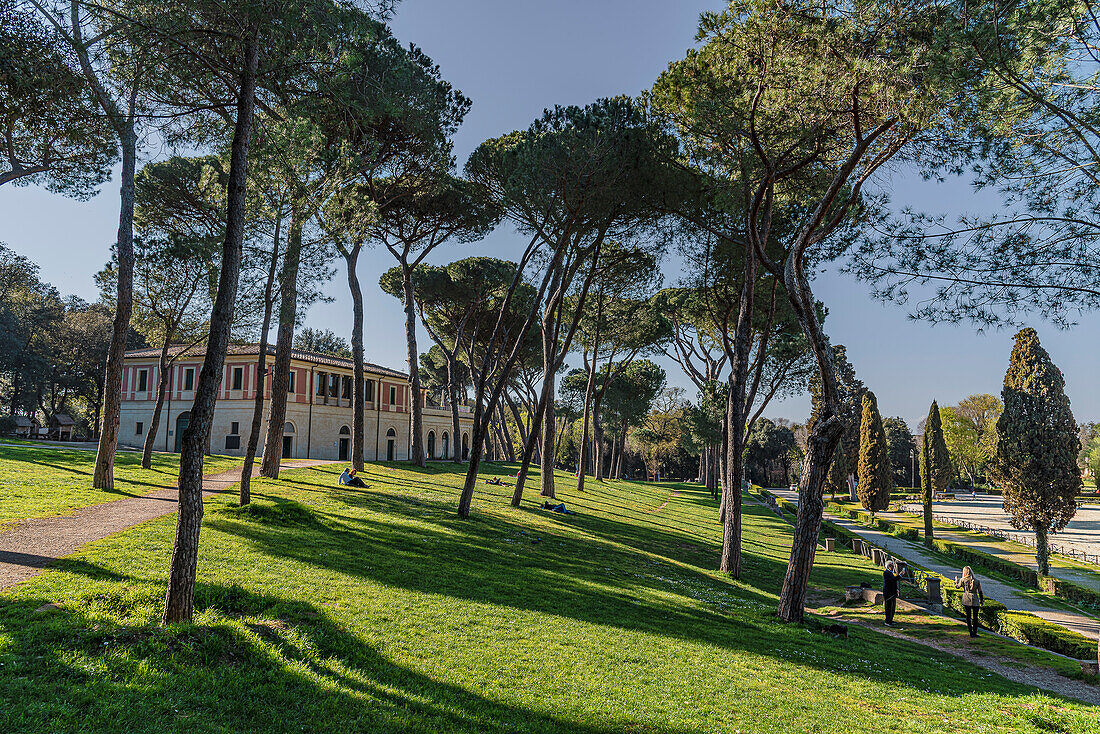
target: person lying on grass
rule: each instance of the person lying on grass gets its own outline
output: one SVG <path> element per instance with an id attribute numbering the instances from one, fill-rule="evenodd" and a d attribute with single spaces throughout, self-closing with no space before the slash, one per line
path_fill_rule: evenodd
<path id="1" fill-rule="evenodd" d="M 351 487 L 363 488 L 367 488 L 368 486 L 363 480 L 356 475 L 356 470 L 346 466 L 339 478 L 339 484 Z"/>
<path id="2" fill-rule="evenodd" d="M 544 501 L 540 509 L 547 510 L 562 514 L 573 515 L 578 514 L 574 511 L 570 510 L 565 507 L 564 502 L 557 505 L 552 505 L 548 502 Z"/>
<path id="3" fill-rule="evenodd" d="M 502 481 L 499 477 L 491 477 L 491 478 L 482 479 L 485 484 L 497 486 L 511 486 L 511 484 L 506 483 Z"/>

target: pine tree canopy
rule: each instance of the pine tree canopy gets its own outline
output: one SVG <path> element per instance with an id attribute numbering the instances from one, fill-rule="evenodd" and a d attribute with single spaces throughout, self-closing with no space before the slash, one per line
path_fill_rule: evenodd
<path id="1" fill-rule="evenodd" d="M 991 476 L 1002 486 L 1005 510 L 1017 528 L 1037 530 L 1044 535 L 1049 530 L 1060 530 L 1071 520 L 1076 511 L 1076 496 L 1082 484 L 1077 458 L 1080 447 L 1078 428 L 1064 390 L 1064 377 L 1041 346 L 1035 329 L 1025 327 L 1016 336 L 1002 393 L 1004 409 L 997 423 L 997 441 L 990 469 Z"/>

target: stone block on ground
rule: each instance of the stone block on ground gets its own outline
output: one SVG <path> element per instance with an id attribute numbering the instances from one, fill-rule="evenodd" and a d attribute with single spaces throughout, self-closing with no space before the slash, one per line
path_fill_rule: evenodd
<path id="1" fill-rule="evenodd" d="M 882 604 L 884 599 L 882 591 L 873 589 L 863 589 L 862 592 L 863 599 L 874 604 Z"/>

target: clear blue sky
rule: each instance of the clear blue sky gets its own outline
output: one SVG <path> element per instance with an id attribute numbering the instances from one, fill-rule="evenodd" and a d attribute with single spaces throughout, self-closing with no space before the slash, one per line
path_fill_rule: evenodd
<path id="1" fill-rule="evenodd" d="M 650 0 L 559 0 L 550 3 L 531 0 L 404 0 L 393 25 L 399 38 L 417 43 L 441 66 L 444 76 L 474 101 L 455 143 L 460 165 L 481 140 L 526 126 L 549 105 L 586 103 L 602 96 L 637 93 L 648 87 L 669 61 L 680 57 L 693 42 L 698 11 L 720 7 L 721 2 Z M 878 396 L 883 415 L 902 415 L 914 428 L 933 397 L 948 405 L 974 392 L 999 393 L 1012 341 L 1012 332 L 977 333 L 972 327 L 933 326 L 908 320 L 902 308 L 870 300 L 865 286 L 835 272 L 824 272 L 815 283 L 816 294 L 831 309 L 826 329 L 836 343 L 845 343 L 859 375 Z M 64 293 L 95 299 L 94 274 L 105 262 L 117 225 L 117 185 L 111 183 L 91 202 L 73 202 L 40 190 L 7 186 L 0 190 L 0 241 L 40 263 L 43 277 Z M 1071 331 L 1059 331 L 1045 323 L 1035 323 L 1043 343 L 1067 377 L 1067 388 L 1077 420 L 1100 420 L 1100 396 L 1095 389 L 1100 337 L 1100 315 L 1088 315 Z M 405 362 L 402 313 L 397 301 L 377 290 L 377 275 L 394 263 L 386 251 L 374 251 L 359 264 L 366 293 L 368 359 L 401 369 Z M 977 201 L 965 183 L 925 184 L 901 171 L 890 182 L 895 202 L 946 213 L 995 206 L 995 200 Z M 345 295 L 346 281 L 341 268 L 327 290 L 336 301 L 311 308 L 307 324 L 345 334 L 350 331 L 350 301 Z M 435 261 L 446 261 L 475 254 L 512 257 L 520 240 L 505 227 L 483 243 L 447 246 Z M 806 395 L 776 404 L 767 414 L 803 421 L 810 405 Z M 693 390 L 675 365 L 664 362 L 671 382 Z M 679 276 L 669 265 L 665 283 L 674 283 Z"/>

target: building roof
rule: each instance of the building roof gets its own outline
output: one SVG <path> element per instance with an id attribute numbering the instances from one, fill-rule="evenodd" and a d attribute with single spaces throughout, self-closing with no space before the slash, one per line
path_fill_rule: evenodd
<path id="1" fill-rule="evenodd" d="M 30 418 L 26 416 L 19 415 L 14 416 L 15 423 L 17 427 L 32 427 L 33 425 L 37 425 L 37 421 Z"/>
<path id="2" fill-rule="evenodd" d="M 291 349 L 291 357 L 294 359 L 320 365 L 353 369 L 355 363 L 351 359 L 295 349 Z M 408 380 L 409 374 L 369 362 L 364 362 L 364 367 L 367 372 L 383 376 L 387 376 Z M 230 344 L 226 356 L 259 356 L 259 343 L 252 344 Z M 184 345 L 174 345 L 169 348 L 169 357 L 173 357 L 186 350 L 188 357 L 201 357 L 205 355 L 205 346 L 198 346 L 189 348 Z M 161 349 L 157 348 L 132 349 L 125 352 L 125 358 L 159 358 Z M 275 355 L 275 346 L 267 345 L 267 354 L 271 356 Z"/>
<path id="3" fill-rule="evenodd" d="M 75 425 L 75 421 L 68 415 L 58 413 L 51 416 L 50 420 L 51 424 L 62 426 L 68 426 Z"/>

